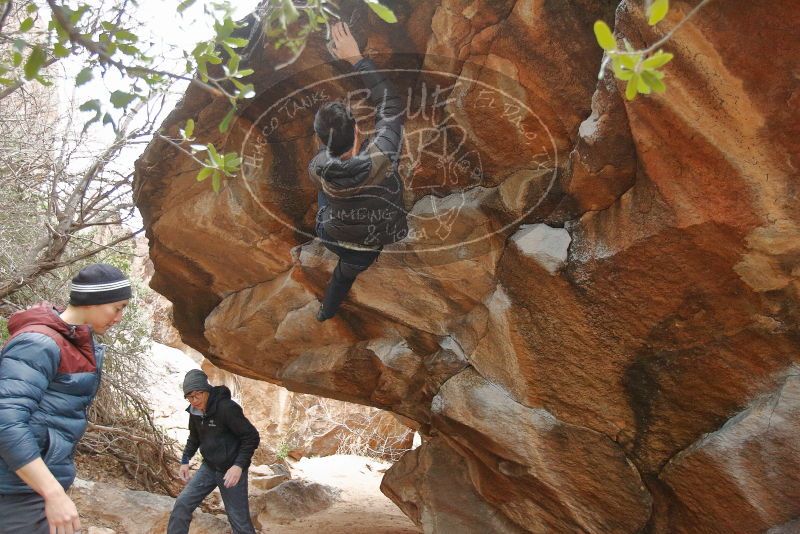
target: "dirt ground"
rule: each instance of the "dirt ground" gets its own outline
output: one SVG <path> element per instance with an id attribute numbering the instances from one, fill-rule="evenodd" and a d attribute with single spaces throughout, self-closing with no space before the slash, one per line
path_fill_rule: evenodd
<path id="1" fill-rule="evenodd" d="M 382 473 L 390 465 L 360 456 L 337 455 L 327 457 L 305 458 L 291 465 L 293 478 L 304 479 L 338 488 L 342 491 L 341 500 L 328 509 L 287 524 L 270 524 L 260 531 L 263 534 L 414 534 L 421 532 L 379 489 Z"/>

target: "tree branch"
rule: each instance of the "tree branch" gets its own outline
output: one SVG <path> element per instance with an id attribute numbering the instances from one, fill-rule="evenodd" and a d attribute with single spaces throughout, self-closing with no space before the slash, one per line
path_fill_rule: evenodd
<path id="1" fill-rule="evenodd" d="M 27 83 L 28 80 L 20 79 L 8 86 L 0 92 L 0 100 L 4 99 L 22 87 Z M 55 63 L 60 59 L 56 57 L 51 57 L 45 61 L 42 68 L 46 68 Z"/>
<path id="2" fill-rule="evenodd" d="M 13 0 L 8 0 L 2 14 L 0 17 L 0 32 L 1 32 L 6 20 L 10 13 L 12 9 L 13 5 Z"/>
<path id="3" fill-rule="evenodd" d="M 97 56 L 104 62 L 133 77 L 137 77 L 143 73 L 188 81 L 197 84 L 216 95 L 222 94 L 230 96 L 216 80 L 210 79 L 214 86 L 204 82 L 198 78 L 177 74 L 140 65 L 130 67 L 115 59 L 97 43 L 89 39 L 84 38 L 70 23 L 66 18 L 61 7 L 55 4 L 55 0 L 46 0 L 57 22 L 67 33 L 72 43 L 81 46 L 91 53 Z"/>

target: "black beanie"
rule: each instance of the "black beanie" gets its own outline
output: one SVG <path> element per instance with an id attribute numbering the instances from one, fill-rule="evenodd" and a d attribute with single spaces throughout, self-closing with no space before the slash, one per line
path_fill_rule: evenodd
<path id="1" fill-rule="evenodd" d="M 213 387 L 209 384 L 207 375 L 201 369 L 192 369 L 186 373 L 183 383 L 184 396 L 185 396 L 194 391 L 211 391 Z"/>
<path id="2" fill-rule="evenodd" d="M 130 280 L 116 267 L 106 264 L 93 264 L 84 268 L 72 279 L 70 297 L 70 305 L 77 306 L 85 306 L 105 304 L 130 299 L 132 295 Z"/>

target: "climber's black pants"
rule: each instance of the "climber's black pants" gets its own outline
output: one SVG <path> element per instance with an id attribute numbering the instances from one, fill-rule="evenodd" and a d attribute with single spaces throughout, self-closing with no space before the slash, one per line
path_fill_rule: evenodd
<path id="1" fill-rule="evenodd" d="M 380 254 L 380 250 L 356 250 L 339 245 L 326 234 L 322 222 L 322 212 L 328 205 L 327 198 L 321 190 L 318 194 L 319 211 L 317 215 L 316 226 L 317 235 L 321 238 L 325 247 L 335 253 L 339 259 L 327 288 L 322 302 L 324 313 L 328 318 L 335 315 L 358 275 L 374 263 Z"/>

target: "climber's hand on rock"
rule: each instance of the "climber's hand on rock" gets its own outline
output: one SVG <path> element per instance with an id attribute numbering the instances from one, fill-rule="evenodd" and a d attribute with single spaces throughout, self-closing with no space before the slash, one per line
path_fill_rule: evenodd
<path id="1" fill-rule="evenodd" d="M 237 485 L 240 479 L 242 472 L 242 468 L 235 465 L 228 469 L 223 479 L 225 488 L 231 488 Z"/>
<path id="2" fill-rule="evenodd" d="M 179 478 L 185 483 L 186 483 L 190 480 L 191 476 L 190 471 L 189 464 L 183 464 L 180 466 L 179 473 Z"/>
<path id="3" fill-rule="evenodd" d="M 346 60 L 354 65 L 362 58 L 358 45 L 353 37 L 347 24 L 342 22 L 336 22 L 332 28 L 332 37 L 330 45 L 331 50 L 336 58 Z"/>

